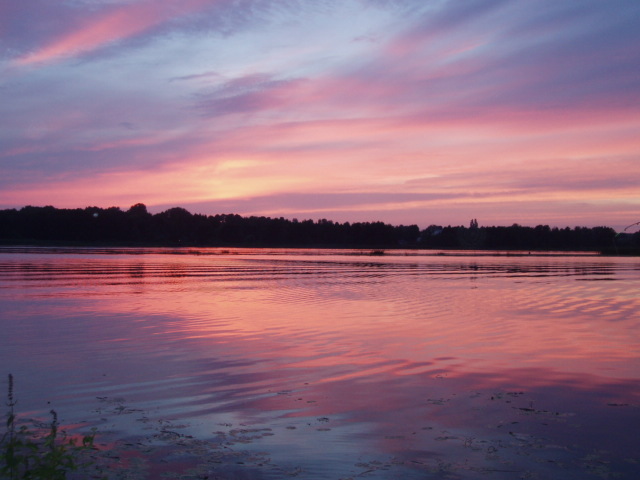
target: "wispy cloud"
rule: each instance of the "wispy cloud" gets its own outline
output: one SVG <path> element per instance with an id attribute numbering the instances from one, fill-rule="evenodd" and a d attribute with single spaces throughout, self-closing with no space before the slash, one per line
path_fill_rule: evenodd
<path id="1" fill-rule="evenodd" d="M 78 55 L 82 55 L 141 34 L 163 23 L 205 7 L 209 2 L 205 0 L 184 0 L 180 2 L 155 2 L 149 1 L 108 4 L 97 11 L 90 10 L 86 18 L 76 19 L 68 25 L 68 31 L 50 39 L 43 45 L 36 49 L 17 58 L 15 63 L 22 65 L 59 60 Z"/>

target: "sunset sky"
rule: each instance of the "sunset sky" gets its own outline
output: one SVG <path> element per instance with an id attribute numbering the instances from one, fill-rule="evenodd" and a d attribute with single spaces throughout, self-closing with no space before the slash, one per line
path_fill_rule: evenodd
<path id="1" fill-rule="evenodd" d="M 204 214 L 228 213 L 355 222 L 380 220 L 392 224 L 465 224 L 476 217 L 480 225 L 612 226 L 618 230 L 640 220 L 640 0 L 555 0 L 0 0 L 0 209 L 44 204 L 67 208 L 94 206 L 127 208 L 141 201 L 154 213 L 177 205 Z"/>

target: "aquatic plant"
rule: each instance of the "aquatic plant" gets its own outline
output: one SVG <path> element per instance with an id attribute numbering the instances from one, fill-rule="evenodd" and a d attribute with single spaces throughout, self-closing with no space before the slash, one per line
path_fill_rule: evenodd
<path id="1" fill-rule="evenodd" d="M 8 380 L 8 409 L 6 424 L 6 431 L 0 438 L 0 479 L 31 479 L 66 480 L 68 473 L 87 467 L 92 463 L 83 454 L 89 450 L 94 450 L 95 429 L 90 435 L 83 436 L 80 444 L 75 438 L 68 438 L 65 432 L 60 430 L 56 410 L 50 410 L 52 420 L 44 428 L 34 425 L 31 430 L 27 425 L 19 425 L 15 411 L 16 402 L 13 392 L 13 376 L 9 373 Z"/>

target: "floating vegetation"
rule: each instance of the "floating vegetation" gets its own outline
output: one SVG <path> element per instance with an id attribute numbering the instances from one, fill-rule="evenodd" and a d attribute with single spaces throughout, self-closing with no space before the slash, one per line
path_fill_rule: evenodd
<path id="1" fill-rule="evenodd" d="M 83 436 L 80 441 L 74 437 L 69 438 L 65 432 L 59 429 L 58 415 L 54 409 L 50 410 L 52 420 L 43 426 L 34 423 L 31 427 L 19 422 L 14 408 L 18 402 L 14 399 L 13 386 L 13 376 L 8 374 L 8 396 L 7 405 L 9 409 L 7 414 L 6 431 L 0 439 L 0 470 L 1 478 L 14 479 L 66 480 L 69 473 L 85 470 L 91 467 L 93 463 L 86 453 L 95 449 L 94 445 L 95 431 L 88 435 Z M 93 474 L 90 478 L 101 478 Z"/>
<path id="2" fill-rule="evenodd" d="M 484 475 L 516 474 L 514 478 L 550 478 L 546 474 L 573 479 L 575 474 L 595 475 L 600 478 L 626 478 L 624 467 L 605 452 L 591 451 L 574 444 L 559 443 L 549 436 L 552 424 L 573 429 L 563 418 L 577 415 L 572 412 L 559 412 L 549 408 L 534 408 L 534 401 L 528 394 L 518 391 L 474 391 L 465 396 L 449 395 L 431 397 L 419 407 L 426 413 L 454 409 L 472 408 L 484 414 L 487 421 L 495 417 L 486 414 L 492 411 L 500 413 L 484 433 L 462 426 L 449 426 L 437 423 L 398 430 L 379 438 L 396 450 L 389 456 L 366 453 L 330 468 L 332 476 L 317 465 L 296 454 L 295 449 L 280 452 L 270 438 L 285 434 L 289 440 L 304 435 L 314 435 L 319 447 L 343 436 L 347 427 L 338 418 L 323 416 L 288 418 L 285 422 L 250 424 L 231 422 L 216 423 L 205 439 L 193 434 L 188 422 L 178 422 L 165 418 L 151 418 L 145 410 L 129 406 L 123 397 L 96 396 L 101 405 L 96 411 L 105 425 L 114 421 L 120 425 L 112 431 L 101 429 L 101 443 L 94 443 L 95 431 L 78 443 L 71 440 L 59 429 L 56 414 L 44 433 L 41 424 L 35 423 L 36 430 L 18 427 L 14 411 L 13 380 L 10 375 L 7 430 L 2 439 L 0 479 L 14 480 L 19 478 L 65 480 L 85 479 L 142 480 L 159 478 L 188 480 L 246 478 L 333 478 L 350 479 L 365 477 L 374 479 L 435 477 L 468 480 Z M 126 423 L 130 426 L 138 422 L 144 426 L 135 433 L 123 437 L 121 427 Z M 410 447 L 419 438 L 419 443 L 430 446 L 424 451 Z M 628 463 L 632 471 L 638 459 L 629 459 Z M 621 403 L 609 403 L 608 406 L 628 406 Z"/>

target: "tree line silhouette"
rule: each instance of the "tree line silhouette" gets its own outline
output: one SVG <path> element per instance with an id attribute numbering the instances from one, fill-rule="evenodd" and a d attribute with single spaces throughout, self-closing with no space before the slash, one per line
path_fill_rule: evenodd
<path id="1" fill-rule="evenodd" d="M 519 225 L 480 227 L 474 218 L 468 227 L 431 225 L 421 231 L 417 225 L 394 226 L 380 222 L 337 223 L 326 219 L 301 221 L 260 216 L 243 217 L 236 214 L 203 215 L 191 213 L 180 206 L 155 214 L 148 213 L 146 205 L 139 203 L 124 211 L 117 207 L 106 208 L 60 209 L 50 206 L 0 210 L 0 240 L 6 244 L 67 244 L 151 246 L 253 246 L 375 248 L 487 249 L 548 250 L 604 250 L 616 246 L 616 232 L 610 227 L 552 228 L 546 225 L 527 227 Z M 632 238 L 639 245 L 640 239 Z"/>

